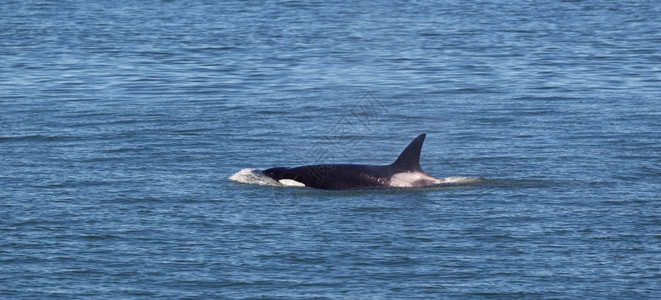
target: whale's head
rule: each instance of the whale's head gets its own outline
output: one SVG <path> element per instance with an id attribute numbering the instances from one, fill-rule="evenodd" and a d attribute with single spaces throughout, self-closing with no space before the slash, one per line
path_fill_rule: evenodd
<path id="1" fill-rule="evenodd" d="M 307 186 L 303 183 L 296 181 L 297 173 L 292 172 L 291 168 L 281 167 L 277 167 L 275 168 L 268 169 L 260 171 L 265 175 L 273 179 L 286 186 L 306 187 Z"/>
<path id="2" fill-rule="evenodd" d="M 285 178 L 285 174 L 288 169 L 289 171 L 289 168 L 285 167 L 277 167 L 268 169 L 260 171 L 263 173 L 263 174 L 275 180 L 279 180 Z"/>

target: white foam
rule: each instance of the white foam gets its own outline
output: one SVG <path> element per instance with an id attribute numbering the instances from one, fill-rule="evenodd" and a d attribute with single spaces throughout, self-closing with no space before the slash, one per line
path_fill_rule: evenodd
<path id="1" fill-rule="evenodd" d="M 265 175 L 257 169 L 253 169 L 247 168 L 248 169 L 243 169 L 229 177 L 229 179 L 240 183 L 261 185 L 268 186 L 281 186 L 282 184 Z"/>
<path id="2" fill-rule="evenodd" d="M 442 179 L 440 183 L 464 184 L 476 183 L 480 181 L 480 179 L 479 178 L 475 178 L 458 176 L 450 176 L 452 177 L 447 177 Z"/>

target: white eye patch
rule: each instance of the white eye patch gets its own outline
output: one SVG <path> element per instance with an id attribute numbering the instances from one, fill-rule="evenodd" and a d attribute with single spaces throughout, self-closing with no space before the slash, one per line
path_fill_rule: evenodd
<path id="1" fill-rule="evenodd" d="M 286 186 L 301 187 L 305 187 L 305 184 L 302 183 L 291 179 L 280 179 L 279 182 L 284 185 Z"/>

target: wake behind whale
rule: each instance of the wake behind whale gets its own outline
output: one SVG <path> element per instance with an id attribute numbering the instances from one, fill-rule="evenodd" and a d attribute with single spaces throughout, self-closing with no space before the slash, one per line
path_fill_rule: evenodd
<path id="1" fill-rule="evenodd" d="M 421 148 L 427 134 L 423 133 L 417 137 L 404 149 L 395 162 L 387 165 L 337 164 L 330 164 L 310 165 L 294 167 L 276 167 L 263 170 L 253 169 L 244 169 L 232 175 L 229 179 L 242 183 L 277 186 L 311 187 L 320 189 L 333 190 L 384 188 L 410 188 L 456 186 L 477 184 L 481 179 L 456 176 L 444 178 L 433 177 L 422 170 L 419 163 Z"/>

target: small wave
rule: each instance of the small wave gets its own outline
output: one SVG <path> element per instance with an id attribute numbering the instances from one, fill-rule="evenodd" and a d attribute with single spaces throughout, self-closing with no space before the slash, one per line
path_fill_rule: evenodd
<path id="1" fill-rule="evenodd" d="M 260 170 L 252 168 L 243 169 L 229 177 L 230 180 L 241 183 L 248 184 L 252 184 L 266 186 L 281 186 L 283 185 L 276 181 L 271 178 L 264 175 Z"/>
<path id="2" fill-rule="evenodd" d="M 482 179 L 473 177 L 453 176 L 449 177 L 447 177 L 442 179 L 442 184 L 473 184 L 482 183 L 483 181 Z"/>

